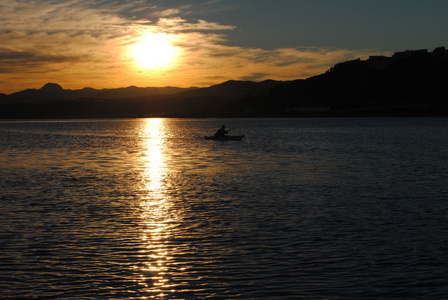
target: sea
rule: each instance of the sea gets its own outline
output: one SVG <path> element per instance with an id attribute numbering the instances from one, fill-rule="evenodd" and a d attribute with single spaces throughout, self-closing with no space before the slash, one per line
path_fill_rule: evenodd
<path id="1" fill-rule="evenodd" d="M 149 118 L 144 119 L 0 120 L 0 299 L 448 299 L 448 118 L 323 118 L 271 119 L 190 119 Z M 232 135 L 246 135 L 242 141 L 223 141 L 205 140 L 204 136 L 213 134 L 224 123 Z"/>

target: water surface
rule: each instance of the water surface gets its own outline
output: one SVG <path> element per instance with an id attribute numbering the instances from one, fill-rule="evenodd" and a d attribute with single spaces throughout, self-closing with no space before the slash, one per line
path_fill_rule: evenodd
<path id="1" fill-rule="evenodd" d="M 5 299 L 37 298 L 122 299 L 164 298 L 168 299 L 235 298 L 270 299 L 274 298 L 307 299 L 441 299 L 448 293 L 448 185 L 448 119 L 429 118 L 391 119 L 164 119 L 41 121 L 0 121 L 0 128 L 0 289 Z M 203 138 L 217 129 L 225 123 L 233 135 L 246 134 L 244 141 L 210 141 Z"/>

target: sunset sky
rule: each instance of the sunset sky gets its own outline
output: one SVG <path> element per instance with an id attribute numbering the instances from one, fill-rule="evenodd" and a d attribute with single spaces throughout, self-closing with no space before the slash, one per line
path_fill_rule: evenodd
<path id="1" fill-rule="evenodd" d="M 48 82 L 55 82 L 67 89 L 124 87 L 133 85 L 142 87 L 155 86 L 203 87 L 229 80 L 289 80 L 309 77 L 324 72 L 337 62 L 359 58 L 365 59 L 370 55 L 390 55 L 395 51 L 426 49 L 430 51 L 439 46 L 448 46 L 448 1 L 444 0 L 311 0 L 212 0 L 208 1 L 180 0 L 2 0 L 0 4 L 0 93 L 7 94 L 28 88 L 39 88 Z"/>

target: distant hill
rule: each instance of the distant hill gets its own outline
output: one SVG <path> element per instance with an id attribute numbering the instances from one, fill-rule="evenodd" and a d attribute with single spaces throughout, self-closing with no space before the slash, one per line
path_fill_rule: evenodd
<path id="1" fill-rule="evenodd" d="M 420 116 L 448 116 L 448 52 L 443 46 L 431 52 L 424 50 L 411 50 L 395 53 L 392 57 L 378 56 L 372 56 L 365 60 L 358 59 L 339 63 L 323 74 L 303 80 L 298 80 L 280 84 L 264 96 L 247 99 L 233 103 L 233 111 L 250 111 L 254 114 L 286 116 Z"/>
<path id="2" fill-rule="evenodd" d="M 186 91 L 190 91 L 198 89 L 193 87 L 189 88 L 167 87 L 146 87 L 144 88 L 132 86 L 123 88 L 109 89 L 98 89 L 88 88 L 88 87 L 78 90 L 63 89 L 59 84 L 53 83 L 48 83 L 39 89 L 29 89 L 11 94 L 4 97 L 0 97 L 0 103 L 42 103 L 67 100 L 94 99 L 124 99 L 149 96 L 158 95 L 170 95 Z"/>
<path id="3" fill-rule="evenodd" d="M 40 89 L 30 89 L 8 95 L 0 94 L 0 118 L 76 118 L 101 117 L 286 117 L 388 116 L 448 116 L 448 51 L 442 46 L 431 52 L 424 50 L 411 50 L 395 53 L 392 57 L 372 56 L 365 60 L 358 59 L 339 63 L 323 74 L 303 80 L 283 81 L 266 80 L 262 82 L 240 81 L 230 81 L 204 88 L 191 88 L 185 89 L 173 87 L 154 88 L 156 87 L 141 88 L 133 86 L 125 88 L 96 90 L 91 88 L 86 88 L 79 90 L 67 90 L 55 83 L 48 83 Z"/>
<path id="4" fill-rule="evenodd" d="M 281 83 L 280 81 L 268 80 L 260 82 L 244 81 L 239 81 L 231 80 L 223 83 L 204 88 L 183 92 L 181 96 L 194 97 L 200 97 L 217 96 L 226 98 L 231 96 L 232 98 L 240 96 L 241 97 L 247 95 L 254 95 L 259 96 L 267 93 L 271 89 Z"/>
<path id="5" fill-rule="evenodd" d="M 229 81 L 216 85 L 204 88 L 178 88 L 174 87 L 152 88 L 140 88 L 132 86 L 126 88 L 97 90 L 90 88 L 86 88 L 79 90 L 67 90 L 55 83 L 47 83 L 40 89 L 29 89 L 8 95 L 0 96 L 0 118 L 55 118 L 78 117 L 127 117 L 160 116 L 177 116 L 181 117 L 217 115 L 223 114 L 227 104 L 239 99 L 250 97 L 260 97 L 266 94 L 274 87 L 284 82 L 269 80 L 261 82 L 241 81 Z"/>

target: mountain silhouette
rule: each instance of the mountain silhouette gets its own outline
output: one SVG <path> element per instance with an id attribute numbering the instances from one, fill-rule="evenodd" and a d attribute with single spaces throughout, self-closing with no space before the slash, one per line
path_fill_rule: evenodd
<path id="1" fill-rule="evenodd" d="M 255 117 L 306 117 L 321 116 L 325 117 L 350 116 L 448 116 L 448 51 L 442 46 L 431 52 L 424 50 L 410 50 L 394 53 L 393 57 L 379 56 L 371 56 L 365 60 L 359 59 L 338 63 L 323 74 L 300 80 L 286 81 L 267 80 L 260 82 L 230 80 L 219 84 L 204 88 L 149 87 L 141 88 L 133 86 L 125 88 L 99 90 L 90 88 L 75 90 L 63 89 L 58 83 L 47 83 L 40 89 L 29 89 L 8 95 L 0 94 L 0 118 L 64 118 L 87 117 Z"/>
<path id="2" fill-rule="evenodd" d="M 166 95 L 175 94 L 184 91 L 188 91 L 198 89 L 193 87 L 189 88 L 167 87 L 146 87 L 144 88 L 132 86 L 123 88 L 109 89 L 94 89 L 88 87 L 78 90 L 63 89 L 58 83 L 48 83 L 39 89 L 28 89 L 7 95 L 0 99 L 1 103 L 44 103 L 56 101 L 76 100 L 85 99 L 124 99 L 157 95 Z"/>
<path id="3" fill-rule="evenodd" d="M 63 89 L 59 84 L 53 83 L 46 83 L 40 90 L 41 92 L 46 93 L 50 93 L 59 92 L 63 91 Z"/>

